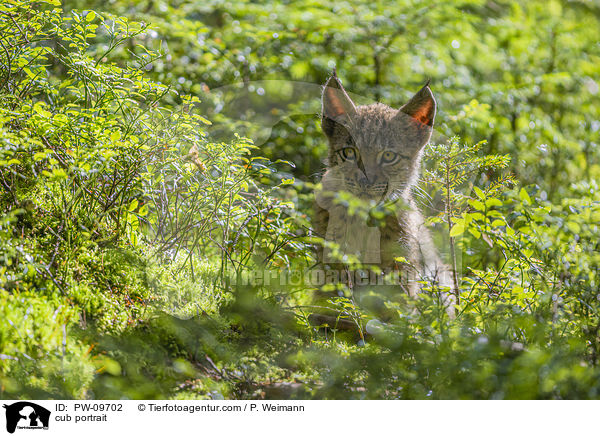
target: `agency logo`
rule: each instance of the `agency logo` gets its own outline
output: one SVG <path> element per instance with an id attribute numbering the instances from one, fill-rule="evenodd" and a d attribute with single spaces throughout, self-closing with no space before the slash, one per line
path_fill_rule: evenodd
<path id="1" fill-rule="evenodd" d="M 48 429 L 51 412 L 43 407 L 31 402 L 21 401 L 8 405 L 2 405 L 6 410 L 6 428 L 9 433 L 14 433 L 16 429 Z"/>

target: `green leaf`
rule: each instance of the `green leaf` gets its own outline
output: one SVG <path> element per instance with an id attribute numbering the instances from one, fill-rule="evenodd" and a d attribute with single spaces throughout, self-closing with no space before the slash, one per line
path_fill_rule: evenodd
<path id="1" fill-rule="evenodd" d="M 65 179 L 67 178 L 67 174 L 64 169 L 60 168 L 56 168 L 52 170 L 52 177 L 56 179 Z"/>
<path id="2" fill-rule="evenodd" d="M 118 130 L 114 131 L 110 134 L 110 139 L 112 142 L 116 142 L 120 140 L 121 136 L 121 132 Z"/>
<path id="3" fill-rule="evenodd" d="M 203 124 L 208 125 L 212 125 L 212 122 L 205 118 L 201 116 L 197 115 L 196 118 L 202 122 Z"/>
<path id="4" fill-rule="evenodd" d="M 137 212 L 139 216 L 145 216 L 147 215 L 149 210 L 148 208 L 148 204 L 144 204 L 139 210 L 138 212 Z"/>
<path id="5" fill-rule="evenodd" d="M 461 222 L 454 224 L 454 225 L 451 230 L 449 236 L 451 237 L 455 237 L 460 235 L 464 233 L 465 229 L 464 226 L 464 222 L 461 221 Z"/>
<path id="6" fill-rule="evenodd" d="M 485 209 L 485 205 L 481 201 L 477 200 L 470 199 L 468 202 L 473 208 L 480 211 L 484 211 Z"/>
<path id="7" fill-rule="evenodd" d="M 468 231 L 476 238 L 479 239 L 481 236 L 481 232 L 478 230 L 472 227 L 470 227 Z"/>
<path id="8" fill-rule="evenodd" d="M 498 206 L 499 207 L 503 205 L 502 201 L 496 198 L 490 198 L 484 202 L 487 208 L 490 208 L 494 206 Z"/>
<path id="9" fill-rule="evenodd" d="M 484 200 L 486 199 L 485 195 L 481 189 L 479 187 L 475 186 L 473 188 L 475 192 L 475 193 L 479 199 Z"/>
<path id="10" fill-rule="evenodd" d="M 137 209 L 138 205 L 138 200 L 136 199 L 134 199 L 130 204 L 128 208 L 128 211 L 131 212 L 135 211 Z"/>
<path id="11" fill-rule="evenodd" d="M 521 188 L 519 194 L 519 198 L 525 203 L 532 204 L 531 199 L 527 192 L 524 188 Z"/>

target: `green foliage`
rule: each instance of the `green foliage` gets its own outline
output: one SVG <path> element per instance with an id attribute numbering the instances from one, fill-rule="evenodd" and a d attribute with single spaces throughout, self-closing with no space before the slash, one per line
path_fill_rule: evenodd
<path id="1" fill-rule="evenodd" d="M 599 398 L 600 300 L 598 115 L 598 8 L 588 2 L 443 1 L 424 6 L 417 2 L 209 2 L 97 1 L 17 0 L 0 4 L 0 370 L 0 398 Z M 317 121 L 319 87 L 334 66 L 359 101 L 381 100 L 398 108 L 428 76 L 440 106 L 435 125 L 441 136 L 427 148 L 418 197 L 457 284 L 456 320 L 449 320 L 440 303 L 437 284 L 424 281 L 419 299 L 378 295 L 387 316 L 383 321 L 348 292 L 315 300 L 313 284 L 277 282 L 287 272 L 307 271 L 314 263 L 309 208 L 327 147 Z M 342 194 L 338 199 L 369 219 L 382 220 L 392 211 L 383 206 L 367 208 Z M 320 329 L 310 317 L 325 310 L 337 320 Z M 274 283 L 244 284 L 242 278 L 274 274 Z M 356 333 L 341 332 L 339 323 L 356 327 Z"/>

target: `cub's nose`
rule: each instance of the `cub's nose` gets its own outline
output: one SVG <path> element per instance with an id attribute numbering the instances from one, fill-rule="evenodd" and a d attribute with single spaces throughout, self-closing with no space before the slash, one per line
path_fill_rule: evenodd
<path id="1" fill-rule="evenodd" d="M 357 176 L 356 181 L 357 185 L 362 188 L 364 189 L 368 189 L 381 183 L 379 179 L 380 178 L 376 176 L 372 178 L 372 180 L 367 178 L 364 174 L 360 174 L 362 175 Z"/>
<path id="2" fill-rule="evenodd" d="M 363 189 L 364 189 L 368 188 L 371 184 L 371 183 L 367 178 L 365 175 L 361 174 L 356 178 L 356 182 L 359 187 Z"/>

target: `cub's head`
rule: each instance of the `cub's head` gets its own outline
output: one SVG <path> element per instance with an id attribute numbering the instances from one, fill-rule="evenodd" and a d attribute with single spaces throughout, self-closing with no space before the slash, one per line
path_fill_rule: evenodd
<path id="1" fill-rule="evenodd" d="M 322 180 L 324 190 L 332 192 L 347 191 L 359 198 L 379 202 L 388 199 L 395 199 L 408 192 L 418 176 L 421 152 L 430 139 L 436 111 L 436 102 L 428 83 L 398 110 L 379 103 L 363 106 L 356 106 L 346 92 L 334 71 L 325 85 L 322 96 L 322 128 L 329 141 L 329 157 L 328 168 Z"/>

